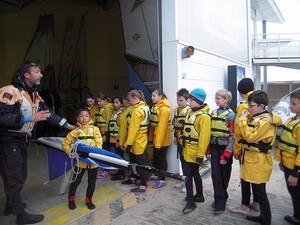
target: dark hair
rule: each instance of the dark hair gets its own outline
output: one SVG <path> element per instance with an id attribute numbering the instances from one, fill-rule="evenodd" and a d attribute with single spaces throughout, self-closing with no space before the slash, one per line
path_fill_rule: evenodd
<path id="1" fill-rule="evenodd" d="M 107 100 L 108 98 L 108 96 L 103 93 L 101 93 L 97 95 L 96 98 L 103 100 Z"/>
<path id="2" fill-rule="evenodd" d="M 160 96 L 164 96 L 162 97 L 167 99 L 167 97 L 164 92 L 160 89 L 155 89 L 151 92 L 153 93 L 154 92 L 158 92 L 156 93 Z"/>
<path id="3" fill-rule="evenodd" d="M 82 108 L 78 109 L 76 113 L 76 117 L 78 117 L 80 113 L 85 111 L 88 112 L 89 116 L 90 114 L 90 110 L 86 108 Z"/>
<path id="4" fill-rule="evenodd" d="M 92 93 L 87 93 L 85 96 L 85 101 L 87 98 L 91 98 L 94 99 L 94 97 Z"/>
<path id="5" fill-rule="evenodd" d="M 116 96 L 114 97 L 113 97 L 112 101 L 115 101 L 113 100 L 118 99 L 122 105 L 123 103 L 123 97 L 121 96 Z"/>
<path id="6" fill-rule="evenodd" d="M 25 61 L 21 66 L 19 70 L 20 72 L 21 77 L 24 76 L 24 75 L 27 71 L 28 73 L 29 71 L 32 67 L 39 67 L 40 69 L 40 65 L 37 62 L 33 61 Z"/>
<path id="7" fill-rule="evenodd" d="M 300 89 L 294 91 L 290 94 L 290 98 L 295 98 L 300 99 Z"/>
<path id="8" fill-rule="evenodd" d="M 249 104 L 252 101 L 260 105 L 262 105 L 267 106 L 269 102 L 268 95 L 266 92 L 259 90 L 253 92 L 249 95 L 248 100 Z"/>
<path id="9" fill-rule="evenodd" d="M 186 100 L 189 99 L 189 92 L 186 88 L 182 88 L 178 90 L 176 94 L 177 94 L 177 97 L 182 97 Z"/>

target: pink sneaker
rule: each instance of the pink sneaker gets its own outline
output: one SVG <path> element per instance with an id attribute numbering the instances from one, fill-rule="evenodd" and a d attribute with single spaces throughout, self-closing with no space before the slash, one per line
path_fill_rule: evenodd
<path id="1" fill-rule="evenodd" d="M 234 213 L 238 213 L 246 215 L 250 214 L 249 213 L 249 207 L 242 205 L 238 205 L 240 206 L 233 207 L 229 207 L 229 210 Z"/>

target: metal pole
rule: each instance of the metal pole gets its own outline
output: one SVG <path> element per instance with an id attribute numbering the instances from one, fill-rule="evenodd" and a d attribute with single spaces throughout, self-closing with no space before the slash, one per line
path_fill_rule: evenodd
<path id="1" fill-rule="evenodd" d="M 267 65 L 263 66 L 263 74 L 264 78 L 263 85 L 263 92 L 264 90 L 267 94 L 268 93 L 268 89 L 267 74 L 267 66 L 265 66 Z M 263 38 L 264 39 L 266 39 L 267 35 L 266 34 L 266 21 L 262 21 Z"/>

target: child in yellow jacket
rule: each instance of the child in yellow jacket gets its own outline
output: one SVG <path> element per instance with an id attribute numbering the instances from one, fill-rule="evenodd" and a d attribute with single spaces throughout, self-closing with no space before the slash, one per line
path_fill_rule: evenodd
<path id="1" fill-rule="evenodd" d="M 185 118 L 182 137 L 183 151 L 184 162 L 182 163 L 183 173 L 187 178 L 185 183 L 186 189 L 186 205 L 183 210 L 183 213 L 188 213 L 194 210 L 197 206 L 194 202 L 204 202 L 205 200 L 203 194 L 202 180 L 199 171 L 199 167 L 202 163 L 208 147 L 210 141 L 211 131 L 211 121 L 209 113 L 209 106 L 205 102 L 206 96 L 206 92 L 200 88 L 196 88 L 190 92 L 189 96 L 190 108 L 187 113 Z M 193 197 L 193 178 L 195 183 L 196 189 L 196 193 Z"/>
<path id="2" fill-rule="evenodd" d="M 149 137 L 149 141 L 152 141 L 154 146 L 153 153 L 153 166 L 157 169 L 167 171 L 168 166 L 167 161 L 167 156 L 166 158 L 168 148 L 171 144 L 171 138 L 172 134 L 171 127 L 171 111 L 170 104 L 162 90 L 157 89 L 152 92 L 151 100 L 152 98 L 153 105 L 151 109 L 150 120 Z M 158 180 L 153 187 L 156 189 L 164 187 L 166 184 L 166 179 L 164 175 L 159 175 Z M 149 179 L 154 180 L 154 176 Z"/>
<path id="3" fill-rule="evenodd" d="M 252 186 L 254 199 L 258 201 L 260 209 L 260 215 L 258 216 L 247 215 L 245 219 L 258 223 L 269 225 L 271 224 L 271 213 L 270 206 L 266 192 L 266 183 L 269 181 L 273 167 L 271 152 L 271 149 L 274 143 L 276 136 L 276 132 L 277 126 L 281 125 L 281 121 L 280 117 L 267 111 L 268 99 L 267 93 L 260 91 L 254 91 L 248 98 L 248 104 L 249 102 L 248 110 L 243 111 L 237 120 L 237 125 L 241 133 L 241 137 L 240 142 L 242 146 L 241 165 L 241 171 L 240 176 L 242 181 L 249 182 Z"/>
<path id="4" fill-rule="evenodd" d="M 147 145 L 148 140 L 147 136 L 149 117 L 149 108 L 145 102 L 143 101 L 144 97 L 142 91 L 138 90 L 133 90 L 128 93 L 127 98 L 133 107 L 131 114 L 130 122 L 129 124 L 127 137 L 123 147 L 129 155 L 130 161 L 132 163 L 136 163 L 142 165 L 148 165 L 147 155 L 145 150 Z M 138 193 L 144 193 L 147 187 L 147 183 L 148 173 L 142 170 L 138 170 L 140 177 L 140 182 L 138 187 L 131 189 L 131 192 Z M 134 181 L 133 179 L 129 179 L 126 181 Z M 131 184 L 127 183 L 121 182 L 124 184 Z"/>
<path id="5" fill-rule="evenodd" d="M 92 125 L 93 123 L 91 119 L 90 111 L 86 108 L 82 108 L 78 110 L 76 117 L 78 128 L 75 129 L 68 133 L 67 137 L 63 140 L 62 147 L 66 154 L 69 154 L 71 150 L 71 145 L 74 140 L 81 140 L 88 145 L 93 147 L 102 148 L 102 137 L 98 128 Z M 69 189 L 68 202 L 68 206 L 70 210 L 74 210 L 76 207 L 75 200 L 75 196 L 76 190 L 78 186 L 81 182 L 83 176 L 86 170 L 88 171 L 88 185 L 86 193 L 86 197 L 85 202 L 88 208 L 91 210 L 95 208 L 95 206 L 92 202 L 92 198 L 95 188 L 95 183 L 97 179 L 98 167 L 97 165 L 93 165 L 80 160 L 75 166 L 75 173 L 73 177 L 73 182 L 70 184 Z"/>
<path id="6" fill-rule="evenodd" d="M 294 117 L 290 118 L 286 121 L 284 125 L 283 130 L 278 141 L 277 147 L 275 155 L 275 160 L 280 161 L 279 165 L 284 174 L 288 191 L 291 196 L 294 211 L 292 215 L 287 215 L 283 218 L 292 224 L 300 224 L 300 184 L 299 180 L 300 174 L 300 90 L 296 90 L 290 94 L 290 108 L 291 112 L 296 114 Z"/>

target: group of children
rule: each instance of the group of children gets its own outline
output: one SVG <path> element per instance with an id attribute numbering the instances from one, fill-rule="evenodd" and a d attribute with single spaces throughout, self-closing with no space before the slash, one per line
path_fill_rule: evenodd
<path id="1" fill-rule="evenodd" d="M 128 154 L 130 162 L 144 165 L 148 165 L 148 158 L 146 148 L 149 142 L 153 144 L 153 166 L 160 170 L 167 171 L 167 150 L 171 143 L 171 134 L 173 125 L 174 139 L 182 167 L 183 173 L 186 177 L 186 204 L 182 213 L 188 213 L 194 210 L 197 206 L 195 202 L 204 202 L 202 182 L 198 167 L 203 163 L 205 157 L 211 157 L 211 172 L 214 194 L 214 200 L 212 204 L 215 214 L 220 214 L 225 210 L 228 197 L 227 188 L 229 183 L 233 156 L 240 161 L 242 204 L 236 207 L 229 208 L 232 212 L 248 214 L 250 205 L 255 205 L 260 212 L 259 216 L 246 215 L 248 220 L 262 224 L 271 224 L 271 213 L 270 206 L 266 192 L 266 184 L 270 178 L 273 166 L 271 154 L 271 150 L 275 142 L 277 127 L 282 123 L 280 117 L 268 111 L 268 95 L 262 91 L 254 91 L 253 82 L 250 78 L 243 78 L 238 85 L 238 90 L 243 100 L 238 107 L 236 113 L 229 107 L 232 96 L 227 89 L 218 90 L 215 94 L 215 100 L 217 108 L 210 113 L 210 107 L 205 103 L 206 97 L 205 91 L 200 88 L 196 88 L 190 92 L 182 87 L 177 93 L 177 106 L 174 110 L 174 116 L 172 120 L 170 104 L 162 90 L 154 90 L 151 97 L 153 105 L 150 109 L 146 104 L 143 93 L 138 90 L 131 90 L 124 98 L 113 98 L 113 107 L 102 94 L 96 97 L 97 109 L 88 104 L 89 110 L 80 109 L 77 116 L 78 128 L 70 132 L 63 143 L 64 149 L 67 153 L 73 140 L 80 139 L 88 144 L 109 150 L 111 145 L 117 154 L 124 158 L 124 151 Z M 293 224 L 300 224 L 300 187 L 298 179 L 300 172 L 300 158 L 298 154 L 300 138 L 300 91 L 295 91 L 290 96 L 290 110 L 296 115 L 283 123 L 283 131 L 279 138 L 276 147 L 275 159 L 280 161 L 280 167 L 284 172 L 288 190 L 292 198 L 294 212 L 292 216 L 287 215 L 283 218 Z M 88 186 L 86 196 L 86 204 L 90 210 L 95 207 L 91 200 L 97 176 L 97 167 L 84 165 L 80 162 L 76 167 L 79 174 L 70 186 L 69 195 L 69 209 L 76 208 L 74 201 L 76 189 L 80 182 L 85 169 L 89 170 Z M 161 175 L 158 177 L 142 170 L 138 170 L 138 174 L 131 174 L 127 180 L 122 181 L 122 184 L 137 184 L 131 191 L 137 193 L 145 193 L 147 186 L 147 181 L 155 180 L 156 182 L 153 188 L 160 188 L 166 185 L 165 177 Z M 115 180 L 125 179 L 124 171 L 120 170 L 110 179 Z M 108 177 L 108 171 L 102 171 L 100 178 Z M 252 188 L 254 203 L 250 204 L 251 186 Z M 193 182 L 195 183 L 196 189 L 195 195 L 193 189 Z"/>

